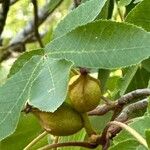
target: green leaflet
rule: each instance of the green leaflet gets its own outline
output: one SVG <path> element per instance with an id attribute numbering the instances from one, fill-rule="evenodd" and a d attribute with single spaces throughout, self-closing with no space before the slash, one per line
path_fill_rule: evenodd
<path id="1" fill-rule="evenodd" d="M 119 143 L 109 148 L 109 150 L 145 150 L 147 149 L 143 146 L 139 144 L 140 143 L 135 140 L 131 140 L 127 139 L 128 140 Z"/>
<path id="2" fill-rule="evenodd" d="M 150 58 L 145 60 L 142 62 L 142 67 L 148 71 L 150 74 Z"/>
<path id="3" fill-rule="evenodd" d="M 26 114 L 22 114 L 20 117 L 18 125 L 16 131 L 10 136 L 0 142 L 0 149 L 3 150 L 21 150 L 33 140 L 36 136 L 42 132 L 41 126 L 39 125 L 38 121 L 33 115 L 29 114 L 25 115 Z M 18 141 L 20 142 L 17 142 Z M 46 142 L 45 143 L 46 145 Z"/>
<path id="4" fill-rule="evenodd" d="M 139 134 L 145 138 L 145 130 L 148 129 L 149 129 L 150 121 L 150 117 L 148 116 L 142 116 L 144 117 L 135 118 L 131 124 L 129 124 L 130 126 L 131 127 L 136 130 Z M 116 144 L 122 142 L 122 141 L 126 141 L 128 139 L 134 139 L 134 137 L 126 131 L 124 130 L 118 134 L 114 139 L 114 143 Z"/>
<path id="5" fill-rule="evenodd" d="M 0 87 L 0 132 L 0 140 L 4 139 L 6 137 L 14 132 L 19 119 L 21 108 L 22 110 L 23 105 L 28 98 L 29 87 L 31 83 L 31 81 L 35 78 L 38 73 L 39 68 L 40 70 L 41 64 L 40 58 L 38 55 L 37 57 L 33 57 L 30 61 L 26 63 L 22 69 L 17 73 L 15 75 L 8 79 L 6 83 Z"/>
<path id="6" fill-rule="evenodd" d="M 67 33 L 71 31 L 77 27 L 83 25 L 87 24 L 88 23 L 93 21 L 98 15 L 101 11 L 104 5 L 107 0 L 92 0 L 88 1 L 79 5 L 79 7 L 73 10 L 60 22 L 55 30 L 54 34 L 54 38 L 56 38 L 62 36 Z"/>
<path id="7" fill-rule="evenodd" d="M 34 50 L 27 52 L 23 53 L 13 64 L 8 75 L 8 77 L 10 77 L 16 73 L 22 68 L 24 64 L 30 60 L 34 55 L 43 55 L 44 53 L 43 49 L 36 49 L 38 50 Z"/>
<path id="8" fill-rule="evenodd" d="M 132 1 L 133 0 L 120 0 L 119 3 L 120 6 L 125 6 L 129 5 Z"/>
<path id="9" fill-rule="evenodd" d="M 126 93 L 127 93 L 134 90 L 139 89 L 146 88 L 148 86 L 148 82 L 150 78 L 150 73 L 145 70 L 144 68 L 140 67 L 139 67 L 136 72 L 126 91 Z M 133 70 L 136 69 L 135 67 Z"/>
<path id="10" fill-rule="evenodd" d="M 120 88 L 120 96 L 123 96 L 125 94 L 128 87 L 132 81 L 132 80 L 134 77 L 137 71 L 139 66 L 137 65 L 138 66 L 133 66 L 128 68 L 125 74 L 122 79 L 121 79 L 119 83 L 120 87 L 119 90 Z"/>
<path id="11" fill-rule="evenodd" d="M 125 6 L 129 5 L 132 1 L 133 0 L 120 0 L 119 3 L 120 6 Z M 133 3 L 137 3 L 143 0 L 134 0 Z"/>
<path id="12" fill-rule="evenodd" d="M 110 147 L 110 149 L 108 150 L 120 150 L 118 149 L 122 147 L 123 144 L 123 148 L 130 150 L 138 149 L 141 150 L 147 150 L 140 144 L 138 143 L 140 142 L 135 141 L 135 139 L 131 134 L 124 130 L 120 132 L 113 140 L 114 145 Z M 145 138 L 145 130 L 148 129 L 149 129 L 150 119 L 150 117 L 148 116 L 142 116 L 144 117 L 135 118 L 131 124 L 129 124 L 129 126 L 136 130 L 139 134 Z"/>
<path id="13" fill-rule="evenodd" d="M 126 22 L 129 22 L 133 24 L 137 25 L 141 27 L 149 32 L 150 30 L 150 1 L 148 0 L 144 0 L 140 3 L 133 9 L 132 10 L 128 15 L 126 18 Z M 148 71 L 150 70 L 149 67 L 150 69 L 149 63 L 150 65 L 150 59 L 146 59 L 148 60 L 145 60 L 142 64 L 144 68 Z"/>
<path id="14" fill-rule="evenodd" d="M 32 83 L 31 89 L 30 92 L 30 99 L 29 103 L 34 106 L 37 107 L 42 110 L 47 111 L 53 112 L 62 104 L 66 97 L 67 93 L 68 84 L 68 80 L 70 72 L 71 66 L 72 68 L 72 63 L 68 61 L 64 60 L 53 59 L 46 57 L 48 58 L 44 59 L 43 66 L 39 74 L 34 80 Z"/>
<path id="15" fill-rule="evenodd" d="M 125 21 L 128 22 L 129 22 L 136 25 L 141 27 L 148 31 L 150 31 L 150 1 L 148 0 L 144 0 L 140 3 L 134 8 L 132 10 L 127 16 Z"/>
<path id="16" fill-rule="evenodd" d="M 100 68 L 111 69 L 129 66 L 136 64 L 147 58 L 150 54 L 150 34 L 143 30 L 135 26 L 124 23 L 118 23 L 110 21 L 96 21 L 80 27 L 67 34 L 62 37 L 56 39 L 49 43 L 45 48 L 46 53 L 49 57 L 58 58 L 64 58 L 70 60 L 74 62 L 76 66 L 86 67 L 93 68 Z"/>
<path id="17" fill-rule="evenodd" d="M 150 8 L 150 1 L 148 0 L 144 0 L 144 1 L 140 3 L 135 7 L 130 12 L 126 18 L 125 21 L 142 27 L 143 28 L 148 31 L 150 30 L 150 22 L 147 20 L 150 20 L 150 12 L 149 14 Z M 141 84 L 142 85 L 144 85 L 143 83 L 147 81 L 148 73 L 147 73 L 147 77 L 142 75 L 140 71 L 142 69 L 140 68 L 138 69 L 139 66 L 131 66 L 127 71 L 125 75 L 120 83 L 120 95 L 124 95 L 127 90 L 130 91 L 138 88 L 142 88 Z M 148 70 L 150 66 L 149 65 L 150 60 L 148 59 L 143 62 L 142 63 L 142 67 L 143 67 L 147 70 Z M 120 3 L 121 4 L 129 2 L 131 0 L 121 0 Z M 143 70 L 144 75 L 146 74 L 146 72 L 147 71 Z M 146 87 L 145 85 L 144 87 Z"/>
<path id="18" fill-rule="evenodd" d="M 150 148 L 150 128 L 146 130 L 145 133 L 147 143 L 149 148 Z"/>
<path id="19" fill-rule="evenodd" d="M 46 111 L 54 111 L 62 104 L 65 99 L 67 91 L 67 85 L 68 77 L 72 64 L 72 63 L 65 60 L 59 60 L 48 58 L 44 59 L 44 57 L 38 56 L 33 56 L 29 61 L 25 63 L 23 67 L 15 74 L 7 80 L 7 81 L 4 85 L 0 87 L 0 122 L 0 131 L 4 131 L 0 133 L 0 140 L 4 139 L 6 137 L 14 132 L 16 128 L 19 118 L 21 110 L 26 100 L 30 99 L 30 104 L 34 105 L 34 106 Z M 29 97 L 29 93 L 31 94 Z"/>

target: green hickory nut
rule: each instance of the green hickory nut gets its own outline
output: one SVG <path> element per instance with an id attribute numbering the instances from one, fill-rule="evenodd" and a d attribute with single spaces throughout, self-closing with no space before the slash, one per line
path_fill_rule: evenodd
<path id="1" fill-rule="evenodd" d="M 53 112 L 45 112 L 38 110 L 40 109 L 34 108 L 33 108 L 31 112 L 37 117 L 40 122 L 41 126 L 49 133 L 56 136 L 66 136 L 71 135 L 77 132 L 83 128 L 84 124 L 82 120 L 82 119 L 81 115 L 68 104 L 67 103 L 63 103 L 56 111 L 52 113 Z"/>
<path id="2" fill-rule="evenodd" d="M 76 75 L 71 78 L 69 84 L 69 95 L 68 93 L 71 103 L 72 107 L 77 110 L 77 111 L 82 113 L 90 111 L 97 107 L 100 101 L 101 95 L 100 83 L 99 80 L 94 78 L 88 74 L 79 74 L 81 75 Z"/>

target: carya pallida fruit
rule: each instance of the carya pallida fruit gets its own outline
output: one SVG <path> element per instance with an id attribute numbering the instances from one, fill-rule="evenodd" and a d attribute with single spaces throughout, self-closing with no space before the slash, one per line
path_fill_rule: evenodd
<path id="1" fill-rule="evenodd" d="M 83 126 L 83 122 L 81 117 L 79 113 L 75 110 L 68 104 L 67 103 L 63 103 L 54 113 L 48 112 L 44 112 L 39 110 L 35 108 L 32 109 L 32 113 L 39 119 L 41 125 L 45 130 L 53 135 L 60 136 L 64 136 L 71 135 L 79 131 Z"/>
<path id="2" fill-rule="evenodd" d="M 71 101 L 71 105 L 79 112 L 87 112 L 92 110 L 99 104 L 101 95 L 100 84 L 99 80 L 92 77 L 88 74 L 79 74 L 81 75 L 76 75 L 71 78 L 69 84 L 69 96 Z"/>

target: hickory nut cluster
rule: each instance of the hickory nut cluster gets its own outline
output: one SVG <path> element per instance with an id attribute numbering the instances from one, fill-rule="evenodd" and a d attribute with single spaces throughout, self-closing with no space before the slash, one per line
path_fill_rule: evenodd
<path id="1" fill-rule="evenodd" d="M 64 136 L 71 135 L 77 132 L 81 129 L 86 126 L 83 117 L 82 113 L 83 114 L 96 108 L 100 101 L 101 93 L 99 80 L 94 78 L 87 73 L 82 74 L 81 72 L 80 74 L 76 75 L 75 75 L 70 79 L 68 87 L 68 95 L 64 103 L 54 112 L 53 113 L 49 112 L 43 112 L 36 108 L 32 108 L 31 112 L 37 117 L 42 127 L 48 132 L 53 135 L 60 136 Z"/>

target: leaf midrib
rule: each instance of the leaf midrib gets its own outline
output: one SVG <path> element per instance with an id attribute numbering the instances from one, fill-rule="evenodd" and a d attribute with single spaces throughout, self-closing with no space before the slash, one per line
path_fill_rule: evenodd
<path id="1" fill-rule="evenodd" d="M 150 48 L 150 46 L 146 46 L 142 47 L 136 47 L 122 48 L 114 49 L 116 48 L 111 49 L 99 50 L 101 51 L 97 50 L 87 50 L 89 51 L 83 50 L 78 51 L 74 50 L 60 51 L 54 51 L 56 50 L 47 53 L 48 55 L 59 54 L 64 54 L 71 53 L 69 54 L 75 53 L 75 54 L 90 53 L 100 53 L 115 52 L 120 52 L 125 50 L 140 49 L 146 48 Z"/>

